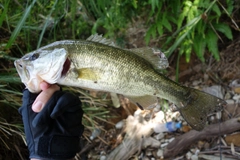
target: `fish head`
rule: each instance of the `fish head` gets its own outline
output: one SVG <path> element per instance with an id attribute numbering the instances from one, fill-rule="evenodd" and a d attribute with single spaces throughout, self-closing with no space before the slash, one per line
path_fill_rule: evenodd
<path id="1" fill-rule="evenodd" d="M 55 48 L 53 49 L 39 49 L 35 51 L 29 53 L 23 56 L 22 58 L 15 61 L 14 64 L 21 79 L 21 80 L 29 90 L 29 91 L 33 93 L 37 93 L 41 91 L 40 86 L 41 81 L 45 81 L 50 84 L 53 84 L 57 82 L 61 77 L 66 69 L 63 68 L 66 67 L 66 62 L 69 70 L 70 62 L 68 59 L 68 55 L 67 51 L 63 48 Z"/>

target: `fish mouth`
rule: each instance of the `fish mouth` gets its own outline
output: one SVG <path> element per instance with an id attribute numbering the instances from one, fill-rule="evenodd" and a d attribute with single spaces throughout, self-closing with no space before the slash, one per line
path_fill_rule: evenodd
<path id="1" fill-rule="evenodd" d="M 67 58 L 63 65 L 62 74 L 61 72 L 61 77 L 65 76 L 70 68 L 71 62 L 68 58 Z"/>

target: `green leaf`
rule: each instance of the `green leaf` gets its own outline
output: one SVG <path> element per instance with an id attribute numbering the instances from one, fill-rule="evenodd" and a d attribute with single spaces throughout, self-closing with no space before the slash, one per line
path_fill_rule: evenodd
<path id="1" fill-rule="evenodd" d="M 201 35 L 203 38 L 205 35 L 205 31 L 207 26 L 207 22 L 206 24 L 205 22 L 202 18 L 197 24 L 196 27 L 196 31 L 197 31 L 196 35 Z"/>
<path id="2" fill-rule="evenodd" d="M 186 57 L 186 62 L 189 62 L 190 60 L 191 55 L 192 51 L 192 41 L 190 39 L 186 40 L 183 44 L 185 49 L 184 48 Z"/>
<path id="3" fill-rule="evenodd" d="M 44 25 L 42 30 L 37 44 L 37 48 L 39 48 L 41 44 L 43 37 L 44 34 L 47 28 L 49 21 L 50 18 L 52 14 L 55 9 L 56 3 L 57 5 L 58 0 L 55 0 L 55 1 L 48 16 L 47 17 L 47 18 Z"/>
<path id="4" fill-rule="evenodd" d="M 33 0 L 31 4 L 30 4 L 25 11 L 25 12 L 21 19 L 18 23 L 16 27 L 11 35 L 11 36 L 6 46 L 6 48 L 9 48 L 12 44 L 18 35 L 22 28 L 24 23 L 25 23 L 25 22 L 27 18 L 30 13 L 30 12 L 36 1 L 37 0 Z"/>
<path id="5" fill-rule="evenodd" d="M 156 4 L 158 0 L 150 0 L 150 3 L 152 7 L 152 11 L 155 11 L 156 5 Z"/>
<path id="6" fill-rule="evenodd" d="M 156 30 L 155 25 L 152 25 L 147 32 L 145 38 L 146 44 L 149 44 L 151 36 L 152 34 L 153 37 L 156 36 L 156 32 L 155 28 Z"/>
<path id="7" fill-rule="evenodd" d="M 205 61 L 204 57 L 204 53 L 206 46 L 206 42 L 202 35 L 198 34 L 194 39 L 193 48 L 198 58 L 203 62 Z"/>
<path id="8" fill-rule="evenodd" d="M 232 0 L 226 0 L 227 5 L 227 9 L 226 9 L 228 13 L 228 15 L 232 14 L 232 12 L 234 8 L 234 1 Z"/>
<path id="9" fill-rule="evenodd" d="M 132 3 L 133 6 L 136 10 L 137 8 L 137 0 L 133 0 Z"/>
<path id="10" fill-rule="evenodd" d="M 178 21 L 177 22 L 178 17 L 168 16 L 168 20 L 172 22 L 177 25 Z"/>
<path id="11" fill-rule="evenodd" d="M 172 1 L 169 1 L 171 8 L 172 6 L 172 11 L 175 15 L 179 14 L 180 11 L 182 6 L 181 5 L 181 1 L 178 0 L 174 1 L 170 0 Z"/>
<path id="12" fill-rule="evenodd" d="M 214 57 L 216 60 L 220 60 L 218 48 L 217 41 L 218 43 L 218 38 L 214 31 L 213 30 L 209 30 L 206 35 L 206 41 L 208 49 Z"/>
<path id="13" fill-rule="evenodd" d="M 220 17 L 221 16 L 221 12 L 217 4 L 215 3 L 212 8 L 213 11 Z"/>
<path id="14" fill-rule="evenodd" d="M 186 15 L 186 11 L 184 9 L 183 12 L 179 15 L 177 23 L 177 29 L 180 29 L 182 27 L 183 21 Z"/>
<path id="15" fill-rule="evenodd" d="M 160 20 L 159 22 L 158 20 L 157 25 L 157 30 L 159 35 L 161 36 L 163 33 L 163 26 Z"/>
<path id="16" fill-rule="evenodd" d="M 190 32 L 185 31 L 180 37 L 176 39 L 174 43 L 169 49 L 167 54 L 168 58 L 173 52 L 185 38 L 189 33 Z"/>
<path id="17" fill-rule="evenodd" d="M 7 1 L 6 0 L 3 8 L 3 12 L 1 13 L 0 20 L 0 26 L 1 28 L 2 24 L 6 17 L 7 13 L 8 7 L 10 0 Z"/>
<path id="18" fill-rule="evenodd" d="M 186 18 L 188 18 L 188 14 L 190 9 L 191 9 L 192 2 L 188 0 L 186 0 L 185 2 L 184 0 L 183 9 L 181 13 L 178 18 L 177 27 L 177 29 L 179 29 L 183 26 L 183 22 L 186 16 Z"/>
<path id="19" fill-rule="evenodd" d="M 166 50 L 168 50 L 164 48 L 169 45 L 170 42 L 171 44 L 174 39 L 174 37 L 173 36 L 169 36 L 166 40 L 165 42 L 162 46 L 163 49 Z M 167 52 L 169 51 L 165 52 L 165 54 L 168 58 L 169 56 L 169 54 Z"/>
<path id="20" fill-rule="evenodd" d="M 186 63 L 187 62 L 191 61 L 190 60 L 191 55 L 192 51 L 192 43 L 191 39 L 190 39 L 186 37 L 183 41 L 180 46 L 179 53 L 180 55 L 185 54 Z"/>
<path id="21" fill-rule="evenodd" d="M 232 40 L 233 38 L 232 32 L 230 27 L 229 26 L 229 25 L 222 23 L 218 24 L 215 24 L 213 25 L 215 29 L 223 33 L 227 38 Z"/>
<path id="22" fill-rule="evenodd" d="M 166 11 L 163 15 L 162 20 L 162 25 L 166 28 L 171 32 L 172 32 L 172 27 L 167 18 L 169 17 L 167 17 L 167 13 Z M 162 35 L 161 33 L 160 35 Z"/>

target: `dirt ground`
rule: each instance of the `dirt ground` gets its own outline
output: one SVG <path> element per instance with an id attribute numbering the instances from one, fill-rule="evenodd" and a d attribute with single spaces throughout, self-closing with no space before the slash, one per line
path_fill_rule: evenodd
<path id="1" fill-rule="evenodd" d="M 240 121 L 239 117 L 240 113 L 239 97 L 240 91 L 240 35 L 234 41 L 230 42 L 223 46 L 220 55 L 222 59 L 218 62 L 206 53 L 206 63 L 201 63 L 196 57 L 192 56 L 190 63 L 186 63 L 183 56 L 180 60 L 179 84 L 209 92 L 226 100 L 227 104 L 221 113 L 221 118 L 218 118 L 216 114 L 209 117 L 209 125 L 203 130 L 199 132 L 191 129 L 180 115 L 178 111 L 174 112 L 172 108 L 164 111 L 151 108 L 150 110 L 140 110 L 123 97 L 121 97 L 122 106 L 117 109 L 112 109 L 112 114 L 118 115 L 118 118 L 109 120 L 116 125 L 103 124 L 105 130 L 98 133 L 95 139 L 91 140 L 86 136 L 93 133 L 86 134 L 84 142 L 85 144 L 82 150 L 76 157 L 83 159 L 137 159 L 147 160 L 168 159 L 189 159 L 193 160 L 202 159 L 240 159 L 240 135 L 239 131 L 240 127 Z M 150 123 L 151 118 L 156 117 L 162 113 L 166 116 L 160 120 L 163 124 L 167 121 L 180 121 L 184 127 L 173 132 L 156 133 L 151 130 Z M 131 48 L 135 47 L 138 48 L 144 46 L 144 42 L 138 39 L 143 39 L 144 29 L 130 28 L 127 47 Z M 175 80 L 176 57 L 173 56 L 169 58 L 170 65 L 167 76 L 171 79 Z M 159 45 L 158 40 L 150 42 L 150 46 Z"/>

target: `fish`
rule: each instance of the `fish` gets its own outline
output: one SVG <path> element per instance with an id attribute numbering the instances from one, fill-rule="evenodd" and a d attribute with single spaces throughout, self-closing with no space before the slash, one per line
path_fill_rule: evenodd
<path id="1" fill-rule="evenodd" d="M 37 93 L 41 91 L 40 86 L 41 81 L 45 81 L 51 84 L 56 84 L 70 86 L 102 91 L 119 94 L 126 96 L 136 104 L 143 106 L 144 101 L 152 102 L 158 98 L 162 98 L 174 103 L 182 116 L 193 129 L 200 131 L 207 125 L 207 117 L 210 115 L 222 110 L 226 103 L 224 100 L 199 90 L 181 85 L 163 75 L 160 71 L 168 66 L 168 62 L 160 50 L 147 47 L 132 49 L 125 49 L 118 47 L 110 40 L 96 34 L 91 36 L 86 40 L 65 40 L 57 41 L 42 47 L 25 55 L 21 58 L 15 61 L 14 64 L 22 82 L 26 85 L 30 92 Z"/>

